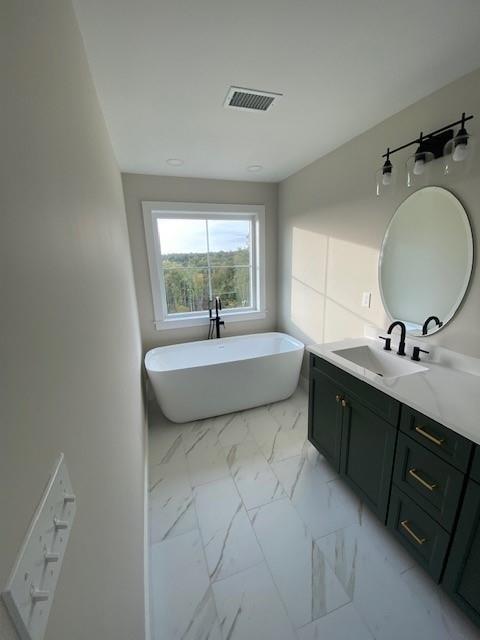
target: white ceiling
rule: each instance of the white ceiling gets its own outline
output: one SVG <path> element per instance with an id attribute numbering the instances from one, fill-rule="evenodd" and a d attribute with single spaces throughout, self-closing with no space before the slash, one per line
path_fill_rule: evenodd
<path id="1" fill-rule="evenodd" d="M 471 0 L 74 0 L 93 75 L 121 170 L 127 172 L 234 179 L 278 181 L 403 108 L 480 65 L 480 2 Z M 224 109 L 223 102 L 231 84 L 285 94 L 266 114 Z M 183 158 L 184 166 L 174 168 L 165 162 L 170 158 Z M 247 165 L 262 164 L 262 172 L 249 173 Z"/>

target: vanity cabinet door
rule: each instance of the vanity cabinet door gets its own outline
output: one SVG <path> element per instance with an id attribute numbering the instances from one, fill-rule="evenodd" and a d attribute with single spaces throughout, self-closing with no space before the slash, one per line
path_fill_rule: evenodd
<path id="1" fill-rule="evenodd" d="M 359 402 L 348 398 L 342 403 L 343 422 L 340 471 L 352 488 L 370 507 L 385 524 L 386 519 L 392 476 L 397 430 L 390 424 Z"/>
<path id="2" fill-rule="evenodd" d="M 340 450 L 342 431 L 341 401 L 343 394 L 337 383 L 312 368 L 310 376 L 309 411 L 308 432 L 310 442 L 317 448 L 334 467 L 338 472 L 340 461 Z"/>
<path id="3" fill-rule="evenodd" d="M 477 445 L 476 447 L 472 465 L 470 472 L 471 477 L 479 483 L 480 483 L 480 445 Z"/>
<path id="4" fill-rule="evenodd" d="M 448 559 L 443 582 L 444 587 L 458 604 L 472 619 L 476 624 L 480 625 L 480 485 L 471 480 L 468 485 L 453 542 Z"/>

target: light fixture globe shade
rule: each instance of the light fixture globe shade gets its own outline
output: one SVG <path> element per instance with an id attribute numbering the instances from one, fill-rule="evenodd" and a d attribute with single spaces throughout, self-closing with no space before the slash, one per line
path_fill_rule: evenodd
<path id="1" fill-rule="evenodd" d="M 407 173 L 407 184 L 409 187 L 423 184 L 428 182 L 430 174 L 430 164 L 435 157 L 432 152 L 417 149 L 417 151 L 408 158 L 406 163 Z"/>
<path id="2" fill-rule="evenodd" d="M 383 186 L 387 186 L 391 185 L 392 181 L 392 173 L 391 171 L 387 171 L 382 174 L 382 182 Z"/>
<path id="3" fill-rule="evenodd" d="M 469 170 L 474 153 L 476 144 L 475 136 L 469 135 L 465 129 L 461 129 L 456 136 L 447 142 L 444 148 L 444 174 L 462 173 Z"/>
<path id="4" fill-rule="evenodd" d="M 467 144 L 463 143 L 461 143 L 456 146 L 452 156 L 453 161 L 457 162 L 461 162 L 467 159 L 468 155 L 468 148 Z"/>
<path id="5" fill-rule="evenodd" d="M 423 174 L 425 170 L 425 161 L 423 158 L 419 158 L 415 160 L 413 167 L 413 173 L 418 176 Z"/>
<path id="6" fill-rule="evenodd" d="M 393 186 L 396 182 L 396 171 L 394 166 L 390 162 L 389 166 L 385 163 L 376 173 L 376 192 L 377 196 L 379 196 L 391 190 Z"/>

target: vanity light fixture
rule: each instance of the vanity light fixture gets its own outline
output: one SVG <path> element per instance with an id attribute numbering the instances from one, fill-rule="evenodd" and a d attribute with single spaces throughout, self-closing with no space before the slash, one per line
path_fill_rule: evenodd
<path id="1" fill-rule="evenodd" d="M 475 138 L 467 132 L 465 125 L 465 121 L 469 119 L 465 117 L 465 112 L 463 112 L 460 127 L 456 135 L 450 140 L 446 144 L 444 148 L 444 173 L 447 175 L 453 172 L 454 168 L 458 166 L 463 165 L 470 161 L 473 155 L 475 143 Z"/>
<path id="2" fill-rule="evenodd" d="M 393 169 L 391 161 L 389 159 L 389 149 L 387 149 L 387 158 L 383 166 L 382 171 L 382 183 L 384 186 L 388 186 L 391 184 L 393 176 L 392 175 L 392 169 Z"/>
<path id="3" fill-rule="evenodd" d="M 428 183 L 430 176 L 430 168 L 429 163 L 440 157 L 444 157 L 444 174 L 452 173 L 452 165 L 466 165 L 466 160 L 471 158 L 473 154 L 474 140 L 467 131 L 464 124 L 475 116 L 463 113 L 461 119 L 438 129 L 425 135 L 421 132 L 419 137 L 392 150 L 388 148 L 386 153 L 382 156 L 385 160 L 383 166 L 376 172 L 377 196 L 389 189 L 395 182 L 395 168 L 389 157 L 397 152 L 414 145 L 418 146 L 415 151 L 406 161 L 407 176 L 407 186 L 411 187 Z M 453 127 L 460 125 L 457 135 L 454 136 Z"/>
<path id="4" fill-rule="evenodd" d="M 390 154 L 390 148 L 387 149 L 386 159 L 382 167 L 377 172 L 377 196 L 380 196 L 383 189 L 388 188 L 394 184 L 396 176 L 396 172 L 389 158 Z"/>
<path id="5" fill-rule="evenodd" d="M 426 163 L 434 159 L 433 153 L 431 152 L 424 151 L 423 138 L 423 132 L 420 135 L 420 143 L 418 148 L 413 157 L 413 166 L 412 170 L 414 175 L 422 175 L 425 170 Z"/>
<path id="6" fill-rule="evenodd" d="M 423 140 L 423 132 L 421 132 L 419 138 L 419 145 L 414 154 L 409 157 L 406 162 L 407 172 L 407 184 L 409 187 L 418 185 L 428 180 L 429 176 L 429 163 L 437 157 L 433 152 L 428 150 L 429 147 L 428 142 Z"/>

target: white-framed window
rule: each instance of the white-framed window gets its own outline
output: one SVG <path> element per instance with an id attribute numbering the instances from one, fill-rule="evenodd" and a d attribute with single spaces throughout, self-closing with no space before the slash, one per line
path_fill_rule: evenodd
<path id="1" fill-rule="evenodd" d="M 265 208 L 261 205 L 229 205 L 162 202 L 142 202 L 154 313 L 154 323 L 157 329 L 177 328 L 204 324 L 207 318 L 210 301 L 219 296 L 222 301 L 222 316 L 227 322 L 264 318 L 266 314 L 265 305 Z"/>

